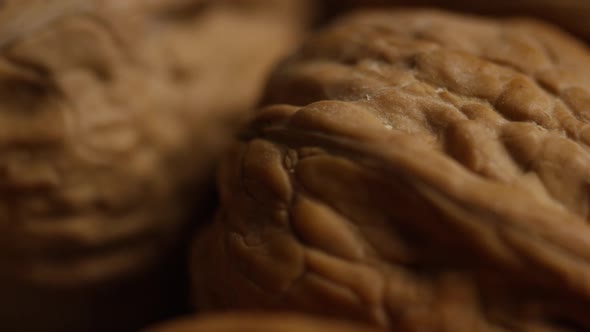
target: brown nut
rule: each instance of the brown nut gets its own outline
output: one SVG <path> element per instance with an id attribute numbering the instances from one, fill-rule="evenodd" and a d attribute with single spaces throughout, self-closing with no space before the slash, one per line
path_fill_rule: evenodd
<path id="1" fill-rule="evenodd" d="M 343 19 L 308 40 L 303 49 L 275 73 L 268 86 L 266 101 L 275 104 L 262 111 L 222 166 L 219 182 L 222 204 L 214 224 L 195 240 L 192 255 L 194 298 L 202 309 L 245 308 L 289 309 L 355 319 L 399 331 L 580 331 L 590 329 L 590 238 L 589 219 L 590 139 L 590 55 L 584 46 L 549 26 L 533 21 L 514 20 L 496 21 L 435 11 L 382 12 L 361 13 Z"/>
<path id="2" fill-rule="evenodd" d="M 54 0 L 50 1 L 44 0 L 4 0 L 0 2 L 0 47 L 19 39 L 37 29 L 41 28 L 45 25 L 64 16 L 74 13 L 79 13 L 88 10 L 92 7 L 90 1 L 82 0 Z"/>
<path id="3" fill-rule="evenodd" d="M 238 312 L 234 313 L 230 313 L 200 316 L 193 318 L 188 318 L 179 320 L 146 330 L 146 332 L 336 332 L 378 332 L 379 330 L 362 325 L 353 324 L 346 322 L 316 317 L 299 315 L 291 313 L 249 313 Z"/>
<path id="4" fill-rule="evenodd" d="M 230 141 L 233 131 L 259 97 L 265 77 L 277 60 L 297 43 L 305 23 L 305 0 L 222 1 L 174 0 L 97 1 L 93 11 L 64 16 L 11 42 L 0 49 L 0 251 L 0 331 L 130 331 L 159 317 L 175 305 L 176 297 L 182 296 L 181 256 L 175 252 L 186 247 L 186 233 L 193 210 L 210 207 L 195 206 L 207 198 L 215 159 Z"/>
<path id="5" fill-rule="evenodd" d="M 459 11 L 490 15 L 511 16 L 531 16 L 543 19 L 559 25 L 571 32 L 590 41 L 590 3 L 586 0 L 497 0 L 493 1 L 479 0 L 360 0 L 325 0 L 327 14 L 333 14 L 339 11 L 362 7 L 401 6 L 439 7 Z"/>

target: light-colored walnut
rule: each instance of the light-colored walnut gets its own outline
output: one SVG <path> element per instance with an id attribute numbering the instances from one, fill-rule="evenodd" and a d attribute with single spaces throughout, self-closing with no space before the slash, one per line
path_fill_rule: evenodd
<path id="1" fill-rule="evenodd" d="M 219 182 L 222 204 L 214 224 L 195 240 L 192 256 L 194 297 L 202 309 L 255 308 L 299 310 L 368 322 L 397 331 L 584 331 L 590 329 L 590 235 L 589 223 L 590 143 L 590 55 L 584 46 L 548 25 L 526 20 L 490 20 L 435 11 L 381 11 L 345 17 L 308 40 L 303 48 L 275 72 L 265 97 L 269 105 L 257 117 L 222 166 Z"/>
<path id="2" fill-rule="evenodd" d="M 45 25 L 64 16 L 74 13 L 80 13 L 84 11 L 89 10 L 93 7 L 91 1 L 83 0 L 2 0 L 0 3 L 0 47 L 16 40 L 36 30 L 41 28 Z"/>
<path id="3" fill-rule="evenodd" d="M 378 332 L 379 330 L 362 325 L 353 324 L 346 322 L 316 317 L 299 315 L 291 313 L 255 313 L 242 312 L 238 313 L 230 313 L 200 316 L 182 319 L 146 330 L 146 332 L 332 332 L 336 331 L 341 332 Z"/>
<path id="4" fill-rule="evenodd" d="M 0 50 L 0 295 L 0 331 L 129 331 L 162 315 L 158 311 L 175 307 L 173 300 L 182 284 L 178 251 L 184 247 L 192 214 L 211 207 L 200 206 L 212 194 L 209 186 L 215 160 L 231 139 L 233 132 L 259 97 L 263 83 L 272 66 L 298 42 L 307 17 L 306 1 L 295 0 L 221 1 L 184 0 L 95 0 L 92 10 L 64 16 L 14 39 Z"/>

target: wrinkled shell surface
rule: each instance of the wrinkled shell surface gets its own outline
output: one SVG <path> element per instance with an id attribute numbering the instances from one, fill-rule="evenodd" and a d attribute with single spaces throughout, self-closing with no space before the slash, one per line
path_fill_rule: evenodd
<path id="1" fill-rule="evenodd" d="M 490 15 L 515 16 L 531 16 L 543 19 L 559 25 L 573 33 L 590 41 L 590 26 L 588 23 L 590 19 L 590 3 L 586 0 L 502 0 L 488 1 L 482 0 L 478 1 L 468 0 L 325 0 L 328 13 L 337 10 L 345 10 L 354 8 L 374 6 L 431 6 L 467 12 Z"/>
<path id="2" fill-rule="evenodd" d="M 21 323 L 23 330 L 38 331 L 37 324 L 45 331 L 90 331 L 89 324 L 98 329 L 109 317 L 103 316 L 100 298 L 112 296 L 108 305 L 120 316 L 114 320 L 124 328 L 126 316 L 142 305 L 171 306 L 164 302 L 155 304 L 146 299 L 177 285 L 169 285 L 158 273 L 174 274 L 173 270 L 156 271 L 170 259 L 171 251 L 182 244 L 182 232 L 200 199 L 212 193 L 207 191 L 215 159 L 231 140 L 232 132 L 259 97 L 263 82 L 274 63 L 296 44 L 305 21 L 304 0 L 220 1 L 180 0 L 96 1 L 93 11 L 65 16 L 40 29 L 31 30 L 0 49 L 0 239 L 0 330 L 17 331 Z M 148 320 L 150 316 L 144 313 L 137 319 Z M 141 286 L 144 291 L 131 290 Z"/>
<path id="3" fill-rule="evenodd" d="M 196 318 L 180 320 L 147 330 L 146 332 L 331 332 L 335 331 L 342 332 L 375 332 L 380 331 L 375 329 L 349 323 L 292 314 L 283 313 L 279 314 L 247 313 L 232 313 L 228 314 L 221 314 L 200 316 Z"/>
<path id="4" fill-rule="evenodd" d="M 50 1 L 44 0 L 3 0 L 0 4 L 0 47 L 1 47 L 45 25 L 66 15 L 83 11 L 91 8 L 91 1 L 83 0 L 54 0 Z"/>
<path id="5" fill-rule="evenodd" d="M 222 166 L 219 184 L 223 203 L 214 225 L 195 240 L 193 254 L 195 299 L 203 309 L 252 308 L 287 308 L 365 321 L 397 331 L 580 331 L 590 329 L 590 231 L 588 227 L 590 164 L 590 55 L 585 47 L 553 28 L 537 22 L 520 20 L 495 21 L 434 11 L 370 12 L 344 18 L 316 35 L 271 78 L 266 99 L 272 105 L 262 111 Z"/>

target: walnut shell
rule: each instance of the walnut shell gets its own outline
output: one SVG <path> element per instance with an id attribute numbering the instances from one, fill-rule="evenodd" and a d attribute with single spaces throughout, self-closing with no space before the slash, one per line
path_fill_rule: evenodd
<path id="1" fill-rule="evenodd" d="M 96 0 L 94 11 L 63 16 L 40 29 L 36 29 L 0 49 L 0 243 L 0 330 L 5 331 L 128 331 L 156 318 L 158 310 L 174 307 L 170 297 L 183 295 L 175 290 L 182 285 L 179 250 L 186 246 L 186 228 L 193 228 L 192 213 L 212 208 L 198 205 L 208 200 L 215 159 L 231 140 L 233 132 L 259 97 L 265 77 L 278 59 L 295 46 L 306 23 L 306 2 L 297 0 L 208 1 L 192 0 L 106 1 Z"/>
<path id="2" fill-rule="evenodd" d="M 556 24 L 581 37 L 590 40 L 590 27 L 588 23 L 590 19 L 590 2 L 583 0 L 504 0 L 487 1 L 481 0 L 476 1 L 470 0 L 325 0 L 327 13 L 332 14 L 344 10 L 362 7 L 399 6 L 426 6 L 444 8 L 459 11 L 490 15 L 511 16 L 531 16 L 541 18 Z"/>
<path id="3" fill-rule="evenodd" d="M 524 20 L 489 20 L 440 11 L 368 12 L 344 18 L 308 40 L 303 49 L 276 71 L 268 86 L 266 100 L 272 104 L 259 114 L 222 166 L 219 181 L 221 206 L 214 224 L 196 238 L 192 252 L 194 299 L 202 309 L 266 308 L 298 310 L 354 319 L 399 331 L 563 331 L 590 329 L 590 240 L 589 217 L 590 147 L 590 54 L 584 46 L 546 24 Z"/>
<path id="4" fill-rule="evenodd" d="M 335 331 L 344 332 L 378 332 L 379 330 L 361 325 L 352 324 L 348 322 L 324 319 L 316 317 L 306 316 L 289 313 L 227 313 L 222 314 L 199 316 L 195 318 L 188 318 L 179 320 L 146 330 L 146 332 L 331 332 Z"/>
<path id="5" fill-rule="evenodd" d="M 44 0 L 3 0 L 0 4 L 0 47 L 16 40 L 37 29 L 41 28 L 45 25 L 64 16 L 74 13 L 79 13 L 90 8 L 91 2 L 84 0 L 54 0 L 50 1 Z"/>

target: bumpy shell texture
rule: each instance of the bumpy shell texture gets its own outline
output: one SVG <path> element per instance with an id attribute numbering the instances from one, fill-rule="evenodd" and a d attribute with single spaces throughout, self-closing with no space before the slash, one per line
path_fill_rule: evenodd
<path id="1" fill-rule="evenodd" d="M 590 231 L 588 227 L 590 164 L 590 56 L 586 48 L 555 29 L 533 21 L 514 20 L 498 21 L 434 11 L 365 12 L 342 19 L 310 39 L 299 53 L 277 71 L 270 82 L 266 99 L 272 105 L 263 110 L 223 165 L 219 182 L 223 204 L 213 225 L 195 240 L 193 254 L 195 299 L 203 309 L 246 308 L 287 308 L 360 320 L 398 331 L 583 331 L 590 329 Z"/>
<path id="2" fill-rule="evenodd" d="M 427 6 L 443 8 L 459 11 L 490 15 L 515 16 L 528 16 L 537 17 L 559 25 L 571 32 L 590 41 L 590 26 L 588 22 L 590 18 L 590 2 L 583 0 L 499 0 L 492 1 L 453 0 L 324 0 L 328 15 L 336 11 L 364 7 L 399 6 Z"/>
<path id="3" fill-rule="evenodd" d="M 163 252 L 161 242 L 169 241 L 183 219 L 189 197 L 180 189 L 204 182 L 219 151 L 230 140 L 231 132 L 258 97 L 260 85 L 278 57 L 295 43 L 298 30 L 294 17 L 289 26 L 280 20 L 278 13 L 299 7 L 291 1 L 255 1 L 238 5 L 230 1 L 176 1 L 99 2 L 99 8 L 93 13 L 68 16 L 4 49 L 0 61 L 0 145 L 3 150 L 0 161 L 0 189 L 4 194 L 0 199 L 0 255 L 11 261 L 0 268 L 43 283 L 82 283 L 131 270 Z M 273 45 L 261 51 L 255 45 L 269 42 Z M 104 259 L 91 260 L 79 259 L 86 254 Z"/>
<path id="4" fill-rule="evenodd" d="M 94 10 L 66 16 L 19 36 L 0 49 L 0 249 L 0 330 L 18 331 L 18 324 L 44 326 L 23 328 L 30 331 L 89 331 L 90 327 L 77 325 L 76 319 L 92 323 L 94 328 L 107 319 L 98 308 L 116 308 L 117 315 L 130 316 L 133 309 L 152 302 L 134 297 L 167 293 L 177 285 L 168 285 L 155 274 L 163 272 L 169 275 L 181 272 L 160 267 L 175 258 L 170 252 L 186 243 L 183 232 L 202 199 L 211 194 L 208 187 L 216 158 L 228 145 L 235 129 L 258 99 L 270 69 L 298 40 L 306 22 L 305 1 L 293 0 L 213 1 L 189 0 L 149 0 L 125 1 L 94 1 Z M 110 292 L 116 300 L 106 305 L 97 299 Z M 113 291 L 109 286 L 134 280 Z M 127 289 L 145 288 L 127 297 Z M 51 317 L 55 325 L 47 324 L 43 317 Z M 125 316 L 114 320 L 124 326 Z"/>
<path id="5" fill-rule="evenodd" d="M 203 315 L 198 317 L 175 321 L 164 325 L 146 330 L 146 332 L 331 332 L 335 331 L 342 332 L 378 332 L 379 330 L 361 325 L 357 325 L 346 322 L 299 315 L 291 313 L 231 313 L 229 314 Z"/>

